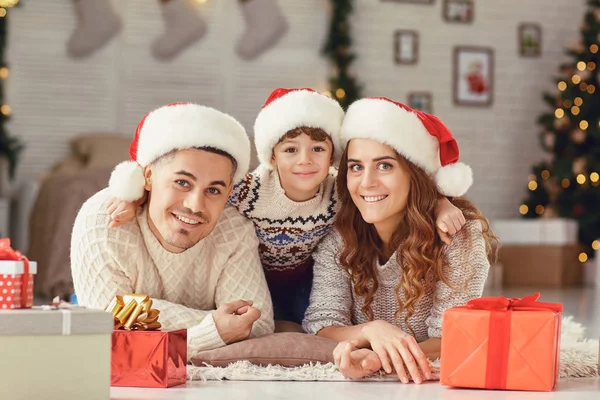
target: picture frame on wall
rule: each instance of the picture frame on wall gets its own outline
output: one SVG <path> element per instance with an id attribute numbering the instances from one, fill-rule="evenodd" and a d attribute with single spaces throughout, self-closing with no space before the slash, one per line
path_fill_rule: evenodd
<path id="1" fill-rule="evenodd" d="M 489 47 L 465 46 L 457 46 L 454 48 L 453 61 L 453 94 L 455 105 L 488 107 L 492 105 L 494 93 L 494 50 Z"/>
<path id="2" fill-rule="evenodd" d="M 416 31 L 408 30 L 396 30 L 394 34 L 394 59 L 396 64 L 416 64 L 418 60 L 419 34 Z"/>
<path id="3" fill-rule="evenodd" d="M 541 57 L 542 35 L 542 29 L 540 24 L 536 23 L 527 22 L 525 23 L 521 23 L 518 28 L 518 42 L 520 55 L 523 57 Z"/>
<path id="4" fill-rule="evenodd" d="M 408 93 L 408 106 L 416 110 L 419 110 L 431 114 L 433 114 L 432 96 L 432 92 L 418 91 Z"/>
<path id="5" fill-rule="evenodd" d="M 456 23 L 469 24 L 473 22 L 474 18 L 474 0 L 444 0 L 443 7 L 442 6 L 443 18 L 447 23 Z"/>

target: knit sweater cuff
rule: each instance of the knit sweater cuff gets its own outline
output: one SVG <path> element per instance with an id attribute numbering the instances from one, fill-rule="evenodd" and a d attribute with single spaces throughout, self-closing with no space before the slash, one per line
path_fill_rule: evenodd
<path id="1" fill-rule="evenodd" d="M 219 334 L 213 318 L 212 313 L 209 313 L 202 321 L 201 323 L 188 329 L 188 352 L 190 357 L 197 352 L 205 350 L 210 350 L 225 346 L 226 344 L 222 339 Z"/>

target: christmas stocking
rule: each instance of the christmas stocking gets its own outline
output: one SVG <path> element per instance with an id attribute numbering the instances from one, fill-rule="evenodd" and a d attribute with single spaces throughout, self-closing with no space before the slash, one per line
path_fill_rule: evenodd
<path id="1" fill-rule="evenodd" d="M 74 4 L 77 17 L 77 28 L 72 34 L 67 45 L 67 51 L 70 56 L 75 58 L 79 58 L 87 56 L 107 43 L 121 30 L 122 24 L 120 17 L 118 16 L 112 6 L 111 0 L 74 0 Z"/>
<path id="2" fill-rule="evenodd" d="M 167 1 L 163 0 L 161 6 L 165 27 L 165 31 L 163 35 L 156 39 L 152 45 L 152 51 L 155 57 L 161 60 L 167 60 L 173 58 L 186 48 L 201 38 L 206 33 L 206 24 L 201 17 L 195 5 L 189 0 L 171 0 Z"/>
<path id="3" fill-rule="evenodd" d="M 249 60 L 257 57 L 263 52 L 273 45 L 287 32 L 288 24 L 279 7 L 276 0 L 239 0 L 240 5 L 246 24 L 246 31 L 243 37 L 241 37 L 237 44 L 236 49 L 240 57 Z"/>

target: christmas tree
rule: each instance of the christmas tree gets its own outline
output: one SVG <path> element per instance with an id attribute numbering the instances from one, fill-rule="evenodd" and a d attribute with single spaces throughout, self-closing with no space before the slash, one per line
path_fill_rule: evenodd
<path id="1" fill-rule="evenodd" d="M 566 52 L 572 60 L 560 66 L 556 82 L 558 91 L 554 94 L 545 93 L 543 97 L 551 109 L 539 117 L 538 122 L 541 127 L 540 139 L 543 149 L 551 154 L 551 158 L 534 166 L 528 182 L 529 196 L 520 207 L 520 213 L 526 218 L 553 217 L 571 218 L 577 220 L 579 225 L 579 241 L 585 248 L 585 252 L 580 255 L 580 261 L 585 262 L 600 246 L 600 197 L 600 90 L 596 90 L 600 83 L 599 53 L 600 31 L 600 0 L 588 0 L 588 7 L 581 29 L 581 39 Z"/>
<path id="2" fill-rule="evenodd" d="M 3 81 L 8 78 L 9 72 L 7 64 L 4 57 L 7 44 L 8 13 L 7 9 L 18 4 L 18 0 L 0 0 L 0 156 L 8 160 L 9 172 L 10 177 L 13 178 L 15 173 L 16 167 L 20 153 L 23 149 L 22 143 L 15 137 L 10 135 L 5 126 L 11 115 L 11 109 L 4 99 L 4 92 Z"/>

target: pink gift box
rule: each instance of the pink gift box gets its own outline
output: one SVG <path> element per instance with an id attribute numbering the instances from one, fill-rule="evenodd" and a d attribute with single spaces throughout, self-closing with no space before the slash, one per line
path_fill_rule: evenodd
<path id="1" fill-rule="evenodd" d="M 7 309 L 30 308 L 33 306 L 33 296 L 34 276 L 37 272 L 37 263 L 29 261 L 29 275 L 25 287 L 23 283 L 23 277 L 25 266 L 24 261 L 14 261 L 2 260 L 0 263 L 0 309 Z M 24 308 L 21 302 L 24 295 L 26 303 Z"/>

